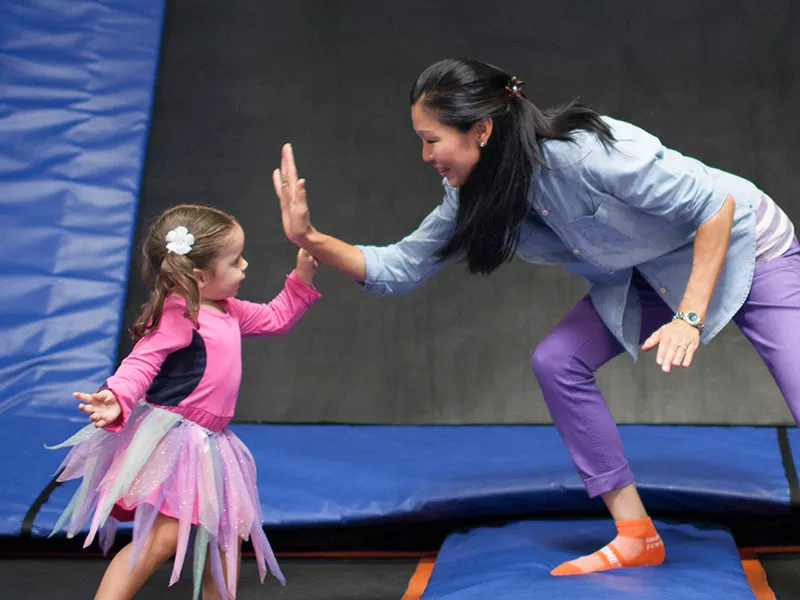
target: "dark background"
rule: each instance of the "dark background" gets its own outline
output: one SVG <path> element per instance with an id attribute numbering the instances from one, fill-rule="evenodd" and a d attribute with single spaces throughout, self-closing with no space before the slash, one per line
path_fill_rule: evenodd
<path id="1" fill-rule="evenodd" d="M 231 212 L 242 222 L 247 236 L 248 278 L 239 297 L 264 302 L 278 293 L 295 262 L 296 250 L 283 235 L 271 177 L 284 141 L 293 143 L 301 175 L 307 178 L 312 219 L 317 228 L 352 243 L 387 244 L 407 235 L 442 198 L 439 176 L 421 162 L 421 146 L 410 126 L 408 92 L 421 69 L 443 57 L 466 56 L 494 63 L 526 82 L 526 95 L 542 108 L 578 97 L 603 113 L 632 122 L 659 136 L 667 146 L 755 181 L 796 220 L 800 217 L 800 147 L 797 108 L 800 104 L 800 5 L 791 0 L 755 3 L 712 0 L 656 2 L 610 1 L 391 2 L 231 0 L 172 0 L 168 5 L 126 314 L 126 326 L 146 296 L 138 274 L 142 228 L 166 206 L 186 202 L 209 203 Z M 517 259 L 488 278 L 469 275 L 454 263 L 407 296 L 376 298 L 325 266 L 314 280 L 324 297 L 287 337 L 244 341 L 244 374 L 237 419 L 281 422 L 418 423 L 546 423 L 550 420 L 528 360 L 537 343 L 586 291 L 584 283 L 559 268 L 531 265 Z M 635 363 L 625 354 L 598 372 L 598 380 L 618 421 L 632 423 L 791 423 L 790 416 L 765 367 L 733 323 L 708 346 L 702 347 L 691 370 L 662 374 L 649 354 Z M 126 337 L 120 357 L 131 348 Z"/>

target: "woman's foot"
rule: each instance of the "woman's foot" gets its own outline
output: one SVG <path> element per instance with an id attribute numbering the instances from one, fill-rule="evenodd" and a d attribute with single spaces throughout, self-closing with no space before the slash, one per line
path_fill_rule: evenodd
<path id="1" fill-rule="evenodd" d="M 662 565 L 665 557 L 665 547 L 650 518 L 616 521 L 618 535 L 614 540 L 595 553 L 564 563 L 552 571 L 551 575 L 576 575 L 623 567 L 648 566 Z"/>

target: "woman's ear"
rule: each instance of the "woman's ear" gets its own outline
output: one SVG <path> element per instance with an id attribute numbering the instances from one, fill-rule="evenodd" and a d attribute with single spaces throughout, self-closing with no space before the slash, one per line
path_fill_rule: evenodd
<path id="1" fill-rule="evenodd" d="M 473 130 L 476 136 L 479 146 L 483 147 L 487 144 L 491 136 L 493 129 L 493 122 L 492 118 L 487 118 L 478 122 L 473 126 Z"/>

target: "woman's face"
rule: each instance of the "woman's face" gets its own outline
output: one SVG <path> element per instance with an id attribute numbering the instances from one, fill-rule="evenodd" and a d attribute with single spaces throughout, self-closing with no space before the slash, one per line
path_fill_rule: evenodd
<path id="1" fill-rule="evenodd" d="M 411 107 L 411 116 L 414 130 L 422 140 L 422 158 L 442 175 L 452 187 L 460 187 L 466 182 L 472 170 L 479 160 L 481 148 L 480 143 L 487 140 L 491 131 L 491 120 L 478 122 L 468 132 L 462 132 L 454 127 L 442 124 L 435 115 L 423 106 L 422 98 Z"/>

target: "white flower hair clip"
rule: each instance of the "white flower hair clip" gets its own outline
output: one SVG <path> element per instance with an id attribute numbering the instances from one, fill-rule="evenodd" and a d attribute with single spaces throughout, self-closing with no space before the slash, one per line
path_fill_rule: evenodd
<path id="1" fill-rule="evenodd" d="M 165 238 L 167 242 L 166 247 L 168 251 L 180 255 L 184 255 L 190 252 L 195 241 L 194 236 L 190 233 L 186 227 L 181 225 L 169 231 Z"/>

